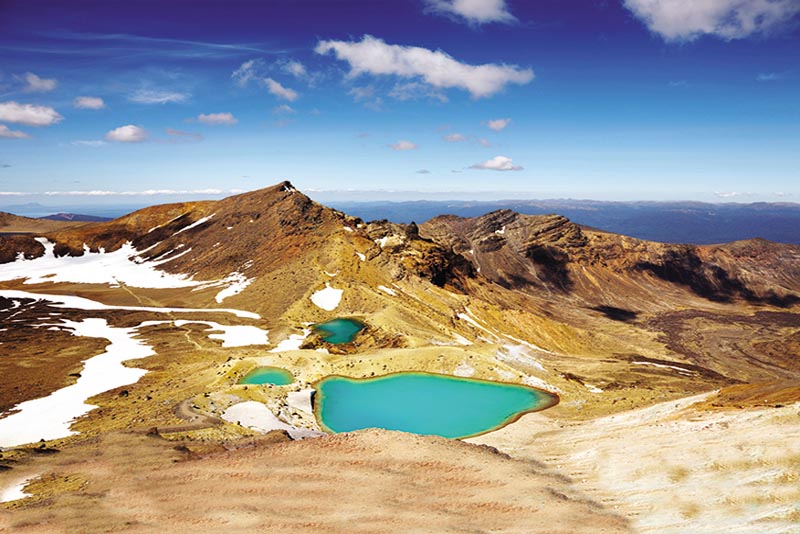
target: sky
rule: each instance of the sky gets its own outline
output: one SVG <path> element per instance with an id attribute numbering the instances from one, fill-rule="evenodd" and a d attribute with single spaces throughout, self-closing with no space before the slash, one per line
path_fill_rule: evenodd
<path id="1" fill-rule="evenodd" d="M 574 198 L 605 200 L 693 200 L 719 202 L 800 201 L 800 0 L 447 0 L 81 1 L 0 0 L 0 206 L 37 202 L 50 205 L 146 204 L 223 196 L 261 188 L 286 179 L 315 199 L 435 199 Z"/>

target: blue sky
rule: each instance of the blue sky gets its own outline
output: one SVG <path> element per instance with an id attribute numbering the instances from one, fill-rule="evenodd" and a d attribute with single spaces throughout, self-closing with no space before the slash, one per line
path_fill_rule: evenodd
<path id="1" fill-rule="evenodd" d="M 56 2 L 5 0 L 0 7 L 0 206 L 37 200 L 45 204 L 152 203 L 222 195 L 262 187 L 287 178 L 316 198 L 546 198 L 565 197 L 610 200 L 800 201 L 800 0 L 607 0 L 603 1 L 439 0 L 343 0 Z"/>

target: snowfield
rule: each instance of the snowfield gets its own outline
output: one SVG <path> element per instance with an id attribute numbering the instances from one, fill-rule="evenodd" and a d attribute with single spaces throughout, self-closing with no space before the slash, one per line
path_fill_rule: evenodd
<path id="1" fill-rule="evenodd" d="M 63 320 L 59 327 L 79 336 L 107 339 L 110 343 L 104 352 L 85 361 L 81 374 L 76 383 L 58 390 L 45 397 L 23 402 L 12 408 L 18 411 L 0 420 L 0 447 L 14 447 L 43 439 L 48 440 L 66 437 L 75 434 L 70 428 L 74 420 L 96 407 L 85 402 L 89 398 L 111 389 L 136 382 L 145 374 L 145 370 L 126 367 L 122 363 L 127 360 L 142 358 L 155 354 L 151 347 L 133 338 L 137 328 L 117 328 L 109 326 L 105 319 L 90 318 L 79 322 Z"/>
<path id="2" fill-rule="evenodd" d="M 329 283 L 326 283 L 326 288 L 313 293 L 310 298 L 313 304 L 326 311 L 332 311 L 337 308 L 341 300 L 344 290 L 331 287 Z"/>

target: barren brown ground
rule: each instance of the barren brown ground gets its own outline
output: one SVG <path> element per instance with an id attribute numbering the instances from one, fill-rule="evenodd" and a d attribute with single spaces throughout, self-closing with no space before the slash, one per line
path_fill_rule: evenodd
<path id="1" fill-rule="evenodd" d="M 513 460 L 494 450 L 447 439 L 373 430 L 297 442 L 284 442 L 279 436 L 241 443 L 239 449 L 204 452 L 202 445 L 189 444 L 188 448 L 140 434 L 113 433 L 38 463 L 64 482 L 72 481 L 72 490 L 48 496 L 36 504 L 0 512 L 0 525 L 17 533 L 127 532 L 255 532 L 428 533 L 432 532 L 579 533 L 628 533 L 627 522 L 579 496 L 563 478 L 545 473 L 538 464 Z"/>

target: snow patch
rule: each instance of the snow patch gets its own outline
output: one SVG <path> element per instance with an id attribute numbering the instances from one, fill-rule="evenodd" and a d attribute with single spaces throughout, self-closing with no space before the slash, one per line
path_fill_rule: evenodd
<path id="1" fill-rule="evenodd" d="M 286 430 L 292 439 L 303 439 L 322 435 L 322 433 L 306 429 L 297 428 L 282 421 L 270 411 L 266 405 L 255 401 L 248 401 L 236 404 L 227 409 L 222 415 L 223 419 L 229 422 L 243 426 L 259 432 L 266 433 L 273 430 Z"/>
<path id="2" fill-rule="evenodd" d="M 291 430 L 293 427 L 284 422 L 279 420 L 269 409 L 265 404 L 254 401 L 246 401 L 234 405 L 228 408 L 222 415 L 222 419 L 264 433 L 274 430 Z"/>
<path id="3" fill-rule="evenodd" d="M 348 232 L 352 232 L 354 231 L 351 227 L 347 226 L 343 226 L 343 229 Z"/>
<path id="4" fill-rule="evenodd" d="M 326 311 L 332 311 L 337 308 L 341 300 L 343 293 L 343 289 L 336 289 L 330 286 L 326 281 L 326 285 L 325 289 L 319 290 L 312 294 L 310 298 L 313 304 Z"/>
<path id="5" fill-rule="evenodd" d="M 515 337 L 508 334 L 501 334 L 505 337 L 530 348 L 537 351 L 549 354 L 556 354 L 555 352 L 545 349 L 539 346 L 524 340 Z"/>
<path id="6" fill-rule="evenodd" d="M 310 414 L 314 413 L 311 401 L 311 397 L 314 392 L 314 389 L 309 388 L 294 392 L 287 393 L 287 403 L 289 407 L 295 410 L 304 412 Z"/>
<path id="7" fill-rule="evenodd" d="M 542 371 L 547 371 L 542 364 L 528 353 L 528 348 L 521 345 L 502 345 L 506 352 L 499 350 L 496 353 L 496 358 L 500 361 L 508 363 L 515 363 L 536 368 Z"/>
<path id="8" fill-rule="evenodd" d="M 222 303 L 225 299 L 240 293 L 248 286 L 252 283 L 254 279 L 249 279 L 243 274 L 239 272 L 233 272 L 223 279 L 222 283 L 227 283 L 230 285 L 217 293 L 215 299 L 217 303 Z"/>
<path id="9" fill-rule="evenodd" d="M 478 323 L 477 318 L 471 311 L 468 307 L 464 307 L 467 313 L 461 313 L 457 314 L 458 318 L 459 318 L 470 324 L 476 328 L 483 331 L 495 338 L 498 336 L 494 332 Z"/>
<path id="10" fill-rule="evenodd" d="M 268 352 L 277 353 L 287 351 L 300 350 L 301 345 L 311 332 L 311 329 L 303 329 L 303 334 L 292 334 L 282 341 L 274 348 Z"/>
<path id="11" fill-rule="evenodd" d="M 603 390 L 593 385 L 588 383 L 583 384 L 590 392 L 595 393 L 603 393 Z"/>
<path id="12" fill-rule="evenodd" d="M 391 296 L 397 296 L 397 292 L 394 290 L 385 286 L 381 285 L 380 284 L 377 288 Z"/>
<path id="13" fill-rule="evenodd" d="M 219 333 L 213 333 L 208 335 L 209 339 L 221 340 L 223 348 L 248 346 L 253 345 L 265 345 L 269 344 L 268 335 L 268 331 L 254 326 L 244 325 L 223 325 L 217 322 L 200 320 L 177 320 L 173 321 L 147 321 L 141 324 L 139 327 L 173 323 L 177 327 L 182 327 L 191 324 L 202 324 L 210 327 L 205 330 L 219 330 L 223 332 Z"/>
<path id="14" fill-rule="evenodd" d="M 466 346 L 474 344 L 471 341 L 457 333 L 454 333 L 453 335 L 456 342 L 461 345 Z"/>
<path id="15" fill-rule="evenodd" d="M 453 373 L 454 376 L 463 377 L 469 377 L 474 376 L 476 370 L 465 362 L 461 362 L 455 369 Z"/>
<path id="16" fill-rule="evenodd" d="M 366 258 L 365 254 L 357 252 L 356 253 L 356 254 L 359 258 L 362 261 L 366 261 Z"/>
<path id="17" fill-rule="evenodd" d="M 79 309 L 91 311 L 100 310 L 111 310 L 144 311 L 156 313 L 229 313 L 241 318 L 260 319 L 260 315 L 252 312 L 234 309 L 222 308 L 208 308 L 204 309 L 186 308 L 172 308 L 106 305 L 96 301 L 80 297 L 63 295 L 43 294 L 14 290 L 0 290 L 0 297 L 23 299 L 31 299 L 37 301 L 48 301 L 48 306 L 59 308 Z"/>
<path id="18" fill-rule="evenodd" d="M 4 503 L 22 499 L 31 496 L 31 494 L 25 492 L 24 487 L 31 481 L 40 475 L 33 475 L 17 479 L 8 486 L 0 491 L 0 503 Z"/>
<path id="19" fill-rule="evenodd" d="M 215 214 L 211 214 L 211 215 L 204 217 L 185 227 L 177 231 L 173 236 L 184 232 L 199 226 L 212 219 Z"/>
<path id="20" fill-rule="evenodd" d="M 526 385 L 537 388 L 545 390 L 550 392 L 561 393 L 561 390 L 555 386 L 552 385 L 537 377 L 531 375 L 524 377 L 522 381 Z"/>
<path id="21" fill-rule="evenodd" d="M 43 256 L 29 260 L 22 257 L 13 262 L 0 265 L 0 280 L 25 279 L 25 284 L 58 283 L 76 283 L 117 285 L 124 284 L 132 287 L 145 288 L 176 288 L 196 286 L 201 283 L 184 274 L 171 274 L 155 268 L 175 259 L 179 256 L 166 259 L 145 261 L 138 257 L 139 252 L 133 246 L 131 242 L 124 243 L 118 250 L 108 253 L 102 249 L 97 253 L 92 253 L 85 245 L 83 256 L 56 256 L 54 252 L 55 244 L 44 238 L 35 238 L 46 248 Z"/>
<path id="22" fill-rule="evenodd" d="M 119 328 L 109 326 L 105 319 L 90 318 L 79 321 L 62 320 L 61 326 L 76 336 L 108 339 L 109 343 L 105 352 L 85 360 L 80 376 L 75 384 L 62 388 L 45 397 L 23 402 L 13 407 L 16 412 L 0 420 L 0 447 L 14 447 L 44 439 L 50 440 L 77 434 L 69 428 L 75 419 L 86 414 L 96 407 L 85 402 L 89 398 L 112 389 L 137 382 L 148 371 L 124 366 L 122 362 L 146 357 L 155 354 L 151 347 L 133 337 L 139 327 Z"/>
<path id="23" fill-rule="evenodd" d="M 678 366 L 641 361 L 635 361 L 631 364 L 638 365 L 646 365 L 661 368 L 672 369 L 677 371 L 682 374 L 690 376 L 694 375 L 695 373 L 687 369 Z"/>
<path id="24" fill-rule="evenodd" d="M 496 230 L 495 233 L 496 234 L 500 235 L 504 235 L 506 230 L 506 226 L 504 225 L 500 230 Z"/>

